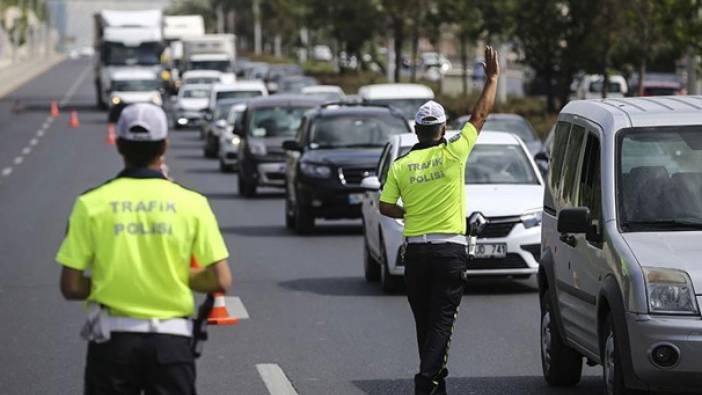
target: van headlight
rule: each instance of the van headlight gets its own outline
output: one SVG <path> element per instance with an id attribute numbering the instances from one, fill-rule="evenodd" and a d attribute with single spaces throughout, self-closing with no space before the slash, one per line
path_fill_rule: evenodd
<path id="1" fill-rule="evenodd" d="M 300 170 L 305 176 L 317 178 L 327 178 L 331 176 L 331 168 L 328 166 L 309 163 L 300 163 Z"/>
<path id="2" fill-rule="evenodd" d="M 645 277 L 650 314 L 699 314 L 696 298 L 692 282 L 688 274 L 684 271 L 672 269 L 644 267 L 643 269 Z"/>
<path id="3" fill-rule="evenodd" d="M 541 225 L 542 221 L 542 216 L 543 210 L 539 209 L 537 210 L 531 210 L 523 214 L 520 218 L 523 225 L 526 229 L 532 228 Z"/>

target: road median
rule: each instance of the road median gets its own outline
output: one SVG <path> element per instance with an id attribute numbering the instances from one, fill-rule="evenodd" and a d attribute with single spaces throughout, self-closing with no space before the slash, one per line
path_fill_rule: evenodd
<path id="1" fill-rule="evenodd" d="M 36 59 L 20 61 L 6 64 L 0 63 L 0 98 L 3 98 L 13 92 L 24 84 L 47 71 L 60 62 L 65 59 L 65 55 L 55 54 L 45 57 L 40 57 Z"/>

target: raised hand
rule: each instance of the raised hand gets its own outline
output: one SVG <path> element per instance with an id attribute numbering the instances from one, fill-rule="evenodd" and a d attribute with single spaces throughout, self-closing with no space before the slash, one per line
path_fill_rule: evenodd
<path id="1" fill-rule="evenodd" d="M 497 50 L 490 46 L 486 46 L 485 51 L 485 61 L 483 65 L 485 71 L 486 79 L 490 80 L 498 77 L 500 72 L 500 68 L 498 58 L 498 54 Z"/>

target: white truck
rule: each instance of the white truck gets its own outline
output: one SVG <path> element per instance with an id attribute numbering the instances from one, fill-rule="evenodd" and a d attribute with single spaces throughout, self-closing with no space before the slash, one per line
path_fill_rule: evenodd
<path id="1" fill-rule="evenodd" d="M 183 71 L 194 70 L 215 70 L 223 73 L 223 82 L 234 82 L 235 78 L 234 69 L 234 63 L 236 59 L 235 35 L 231 34 L 209 34 L 198 38 L 191 38 L 183 41 Z"/>
<path id="2" fill-rule="evenodd" d="M 111 77 L 117 69 L 128 67 L 132 68 L 139 67 L 150 70 L 160 75 L 162 70 L 161 63 L 161 55 L 164 49 L 163 38 L 163 18 L 162 11 L 158 10 L 128 11 L 104 10 L 94 15 L 94 44 L 96 53 L 94 74 L 97 105 L 101 108 L 106 108 L 111 96 Z"/>
<path id="3" fill-rule="evenodd" d="M 176 92 L 180 85 L 180 81 L 183 58 L 183 40 L 199 38 L 205 35 L 205 23 L 202 15 L 166 15 L 164 18 L 164 24 L 163 33 L 166 46 L 163 56 L 164 65 L 169 69 L 165 79 L 168 86 L 171 92 Z"/>

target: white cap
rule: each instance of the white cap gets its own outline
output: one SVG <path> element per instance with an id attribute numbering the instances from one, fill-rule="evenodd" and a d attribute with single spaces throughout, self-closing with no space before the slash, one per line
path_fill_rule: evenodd
<path id="1" fill-rule="evenodd" d="M 446 123 L 447 120 L 444 108 L 438 103 L 432 100 L 430 100 L 421 106 L 416 113 L 415 122 L 418 125 L 425 125 L 425 126 L 442 124 Z"/>
<path id="2" fill-rule="evenodd" d="M 120 115 L 117 125 L 117 137 L 125 140 L 134 141 L 157 141 L 166 140 L 168 133 L 168 124 L 165 112 L 159 107 L 155 105 L 146 103 L 139 103 L 130 105 L 124 108 Z"/>

